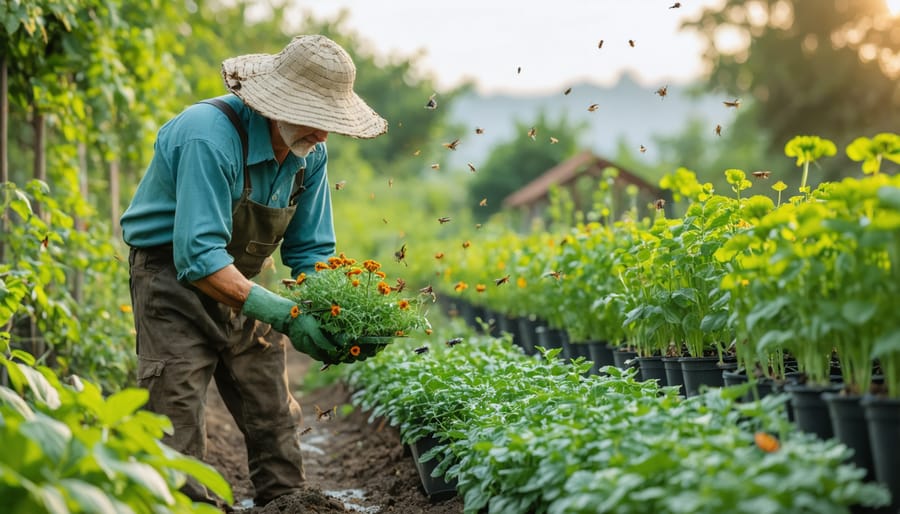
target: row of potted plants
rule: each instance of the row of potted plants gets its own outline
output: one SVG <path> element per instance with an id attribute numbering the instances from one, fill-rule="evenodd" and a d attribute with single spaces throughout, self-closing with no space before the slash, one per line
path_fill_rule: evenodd
<path id="1" fill-rule="evenodd" d="M 592 221 L 585 214 L 573 228 L 518 235 L 487 227 L 483 238 L 468 242 L 455 259 L 444 257 L 437 289 L 447 297 L 498 312 L 497 320 L 538 318 L 552 331 L 564 331 L 576 356 L 582 342 L 607 341 L 632 353 L 636 360 L 667 359 L 666 366 L 700 366 L 723 382 L 722 367 L 757 387 L 787 387 L 792 394 L 798 426 L 826 438 L 835 434 L 863 455 L 870 455 L 868 435 L 885 429 L 870 426 L 868 420 L 900 420 L 900 325 L 891 310 L 900 288 L 900 179 L 879 173 L 882 159 L 900 160 L 900 135 L 884 133 L 872 139 L 860 138 L 846 149 L 851 158 L 862 161 L 866 177 L 808 187 L 805 180 L 798 195 L 782 198 L 786 185 L 775 182 L 776 199 L 747 193 L 771 177 L 768 172 L 725 171 L 732 195 L 719 195 L 683 168 L 661 181 L 677 201 L 688 200 L 683 215 L 671 219 L 661 207 L 652 218 Z M 833 153 L 832 142 L 806 135 L 788 142 L 785 154 L 796 158 L 806 177 L 810 164 Z M 880 450 L 868 460 L 887 468 L 900 455 Z M 844 430 L 833 430 L 831 418 L 840 411 L 850 415 Z M 682 369 L 665 370 L 669 379 L 682 376 Z M 886 430 L 895 438 L 900 432 L 900 422 Z M 900 492 L 900 481 L 891 485 Z"/>
<path id="2" fill-rule="evenodd" d="M 509 335 L 499 338 L 469 333 L 459 340 L 460 329 L 433 335 L 422 352 L 422 341 L 397 342 L 378 356 L 348 370 L 348 381 L 354 389 L 353 402 L 376 418 L 383 416 L 400 429 L 403 441 L 412 445 L 432 437 L 431 449 L 420 455 L 419 461 L 434 464 L 430 475 L 455 485 L 463 499 L 465 512 L 525 513 L 668 512 L 848 512 L 852 505 L 880 506 L 888 503 L 889 494 L 881 484 L 863 482 L 865 471 L 845 462 L 850 453 L 844 445 L 794 430 L 781 413 L 782 401 L 773 396 L 751 404 L 734 401 L 739 392 L 715 388 L 685 400 L 672 388 L 634 379 L 634 372 L 607 367 L 602 375 L 587 374 L 590 365 L 581 358 L 566 363 L 557 357 L 559 349 L 541 352 L 540 357 L 530 357 L 511 343 Z"/>

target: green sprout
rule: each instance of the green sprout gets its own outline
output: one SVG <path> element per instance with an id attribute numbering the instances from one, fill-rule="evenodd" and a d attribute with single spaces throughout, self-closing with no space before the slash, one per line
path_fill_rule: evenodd
<path id="1" fill-rule="evenodd" d="M 803 173 L 800 188 L 801 192 L 808 192 L 807 183 L 809 164 L 824 156 L 832 156 L 836 155 L 837 151 L 835 144 L 830 140 L 821 138 L 818 136 L 795 136 L 785 146 L 785 154 L 789 157 L 795 157 L 797 166 L 803 166 Z"/>
<path id="2" fill-rule="evenodd" d="M 786 190 L 787 186 L 784 182 L 779 180 L 779 181 L 772 185 L 772 189 L 777 192 L 777 205 L 775 206 L 780 206 L 781 200 L 781 195 L 782 191 Z"/>
<path id="3" fill-rule="evenodd" d="M 752 186 L 752 182 L 747 179 L 745 171 L 738 169 L 727 169 L 725 172 L 726 180 L 732 186 L 732 190 L 736 193 L 739 203 L 741 199 L 741 191 L 748 189 Z"/>
<path id="4" fill-rule="evenodd" d="M 857 162 L 862 161 L 862 170 L 864 174 L 870 174 L 875 175 L 879 173 L 881 165 L 883 159 L 887 159 L 895 163 L 900 164 L 900 135 L 893 133 L 880 133 L 872 138 L 860 137 L 855 139 L 846 149 L 847 156 L 852 160 Z"/>

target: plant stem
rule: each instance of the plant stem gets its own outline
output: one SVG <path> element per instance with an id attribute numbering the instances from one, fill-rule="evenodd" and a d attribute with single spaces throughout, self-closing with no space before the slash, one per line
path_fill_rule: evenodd
<path id="1" fill-rule="evenodd" d="M 806 185 L 808 174 L 809 162 L 808 160 L 804 162 L 803 173 L 800 187 L 801 191 Z"/>

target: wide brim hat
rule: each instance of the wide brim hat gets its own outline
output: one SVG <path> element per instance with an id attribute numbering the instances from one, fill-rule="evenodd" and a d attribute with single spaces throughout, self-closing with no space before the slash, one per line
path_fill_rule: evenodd
<path id="1" fill-rule="evenodd" d="M 349 54 L 331 39 L 320 35 L 296 36 L 279 54 L 250 54 L 227 59 L 222 64 L 222 73 L 227 88 L 251 108 L 267 118 L 358 138 L 372 138 L 387 132 L 387 122 L 360 98 L 353 90 L 356 74 L 356 68 Z"/>

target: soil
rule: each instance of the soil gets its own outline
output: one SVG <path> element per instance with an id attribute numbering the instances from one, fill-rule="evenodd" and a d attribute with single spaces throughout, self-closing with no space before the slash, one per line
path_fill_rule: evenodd
<path id="1" fill-rule="evenodd" d="M 241 514 L 329 514 L 343 512 L 421 514 L 460 514 L 464 506 L 458 496 L 442 501 L 431 501 L 425 494 L 412 457 L 400 442 L 399 433 L 382 419 L 369 420 L 369 414 L 350 405 L 350 391 L 344 383 L 336 382 L 302 394 L 300 388 L 307 373 L 319 373 L 315 363 L 299 352 L 288 351 L 288 373 L 295 396 L 301 404 L 304 415 L 304 432 L 301 444 L 307 481 L 305 491 L 279 498 L 264 506 L 253 506 L 254 489 L 250 481 L 243 438 L 212 383 L 207 408 L 208 444 L 207 462 L 216 468 L 232 486 L 235 500 L 234 509 Z M 317 420 L 317 407 L 326 410 L 336 407 L 331 418 Z"/>

